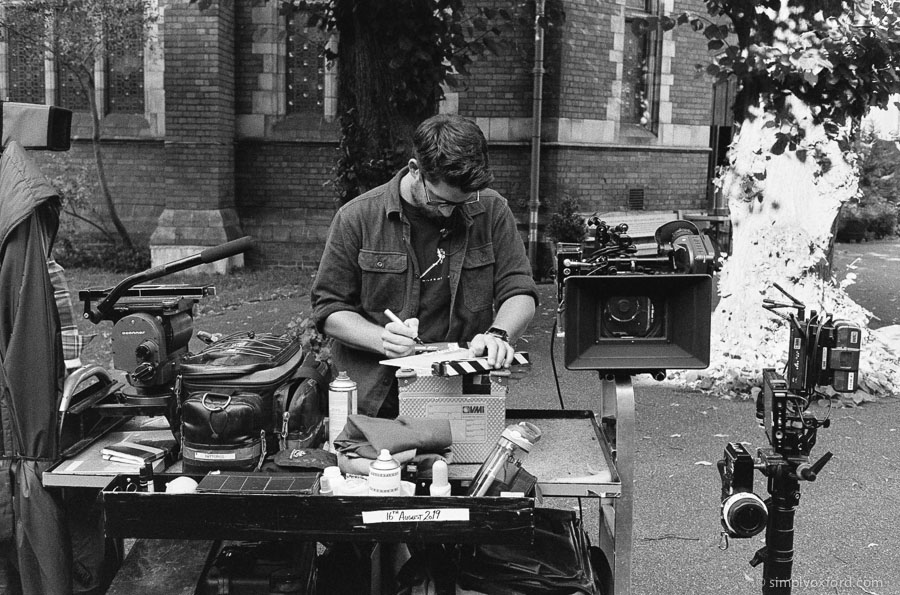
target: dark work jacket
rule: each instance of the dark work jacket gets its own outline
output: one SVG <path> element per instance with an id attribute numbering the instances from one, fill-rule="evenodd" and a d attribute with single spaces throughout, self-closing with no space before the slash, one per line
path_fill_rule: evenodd
<path id="1" fill-rule="evenodd" d="M 26 152 L 14 140 L 6 146 L 0 159 L 0 433 L 2 437 L 2 455 L 0 459 L 0 540 L 9 539 L 13 530 L 18 569 L 25 595 L 64 595 L 72 592 L 71 556 L 62 510 L 54 496 L 42 486 L 41 475 L 57 457 L 57 411 L 65 373 L 59 322 L 53 288 L 47 269 L 47 257 L 58 226 L 59 200 L 55 191 Z"/>
<path id="2" fill-rule="evenodd" d="M 329 314 L 346 310 L 356 312 L 381 327 L 388 322 L 383 310 L 390 309 L 402 319 L 418 316 L 420 295 L 419 266 L 410 242 L 410 224 L 401 208 L 400 181 L 408 170 L 404 169 L 388 182 L 350 201 L 337 212 L 333 220 L 311 294 L 314 321 L 321 332 Z M 506 199 L 493 190 L 481 190 L 479 202 L 464 206 L 465 231 L 451 235 L 447 251 L 451 297 L 447 341 L 466 341 L 488 329 L 493 321 L 495 308 L 514 295 L 531 295 L 537 303 L 537 291 L 523 242 Z M 387 397 L 395 394 L 395 368 L 379 365 L 384 355 L 356 349 L 336 341 L 332 350 L 333 361 L 338 370 L 345 370 L 358 385 L 359 413 L 375 417 Z"/>

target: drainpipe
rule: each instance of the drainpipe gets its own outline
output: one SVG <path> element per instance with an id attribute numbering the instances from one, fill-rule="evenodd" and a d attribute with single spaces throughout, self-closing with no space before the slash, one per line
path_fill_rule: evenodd
<path id="1" fill-rule="evenodd" d="M 530 206 L 528 256 L 532 265 L 533 272 L 537 270 L 538 224 L 540 165 L 540 153 L 542 118 L 542 86 L 544 70 L 543 66 L 544 54 L 544 35 L 543 24 L 545 5 L 545 0 L 536 0 L 535 11 L 535 22 L 534 26 L 535 40 L 533 78 L 533 103 L 531 149 L 530 194 Z"/>

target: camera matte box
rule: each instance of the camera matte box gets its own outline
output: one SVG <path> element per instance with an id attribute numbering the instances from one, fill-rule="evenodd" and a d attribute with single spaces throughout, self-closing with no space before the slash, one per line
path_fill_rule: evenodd
<path id="1" fill-rule="evenodd" d="M 635 374 L 670 369 L 703 369 L 709 366 L 711 313 L 712 309 L 712 280 L 709 275 L 693 274 L 616 274 L 618 275 L 571 276 L 565 280 L 565 367 L 571 370 L 595 370 L 627 374 Z M 662 317 L 660 321 L 659 336 L 603 336 L 601 331 L 603 310 L 609 300 L 624 297 L 646 298 L 658 306 L 656 314 Z"/>
<path id="2" fill-rule="evenodd" d="M 447 419 L 450 423 L 452 439 L 452 463 L 482 463 L 487 457 L 506 425 L 506 397 L 508 386 L 509 371 L 501 370 L 482 375 L 444 377 L 427 375 L 420 376 L 412 369 L 399 369 L 397 374 L 399 389 L 399 414 L 406 417 L 436 419 Z"/>

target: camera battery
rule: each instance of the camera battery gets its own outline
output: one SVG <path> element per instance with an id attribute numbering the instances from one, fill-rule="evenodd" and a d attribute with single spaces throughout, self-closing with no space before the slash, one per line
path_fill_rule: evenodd
<path id="1" fill-rule="evenodd" d="M 830 384 L 836 392 L 853 392 L 857 389 L 860 354 L 861 334 L 859 327 L 846 321 L 837 321 L 828 330 L 828 344 L 820 348 L 820 359 L 817 383 L 821 385 Z"/>

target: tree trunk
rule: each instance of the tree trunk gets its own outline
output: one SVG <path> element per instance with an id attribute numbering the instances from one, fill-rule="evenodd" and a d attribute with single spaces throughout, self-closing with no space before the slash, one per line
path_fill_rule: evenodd
<path id="1" fill-rule="evenodd" d="M 763 367 L 779 368 L 786 358 L 788 346 L 787 324 L 762 308 L 765 297 L 784 303 L 791 301 L 772 286 L 776 283 L 807 306 L 806 315 L 812 310 L 824 311 L 865 327 L 870 314 L 846 295 L 843 285 L 830 278 L 823 278 L 829 256 L 834 222 L 841 204 L 856 194 L 858 175 L 835 141 L 827 139 L 821 127 L 812 125 L 807 107 L 794 100 L 792 107 L 799 123 L 806 129 L 806 137 L 796 149 L 807 152 L 805 160 L 800 159 L 797 152 L 787 150 L 780 156 L 771 153 L 777 130 L 771 123 L 771 116 L 761 110 L 741 124 L 729 154 L 730 165 L 718 181 L 730 205 L 733 234 L 733 255 L 727 259 L 720 274 L 719 289 L 721 299 L 713 315 L 711 368 L 712 374 L 724 374 L 726 380 L 742 374 L 758 375 Z M 779 310 L 787 316 L 796 310 Z"/>
<path id="2" fill-rule="evenodd" d="M 404 68 L 396 68 L 396 35 L 392 34 L 392 26 L 410 20 L 410 11 L 422 13 L 422 18 L 430 18 L 431 3 L 425 0 L 390 1 L 374 0 L 338 0 L 335 7 L 335 16 L 340 34 L 338 54 L 340 95 L 338 108 L 341 115 L 344 144 L 341 169 L 352 169 L 355 176 L 341 175 L 343 186 L 341 192 L 345 200 L 386 181 L 411 155 L 411 137 L 416 125 L 425 118 L 435 113 L 437 104 L 434 96 L 412 104 L 404 102 L 401 91 L 415 83 L 403 79 L 410 75 Z"/>
<path id="3" fill-rule="evenodd" d="M 131 250 L 134 246 L 132 239 L 117 213 L 116 207 L 111 195 L 106 177 L 104 163 L 102 157 L 100 142 L 100 120 L 93 81 L 85 90 L 89 99 L 92 122 L 92 135 L 91 140 L 97 171 L 99 184 L 107 210 L 108 215 L 124 245 Z"/>

